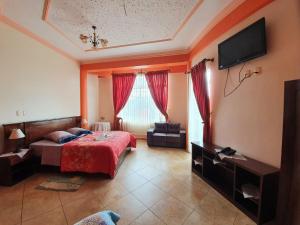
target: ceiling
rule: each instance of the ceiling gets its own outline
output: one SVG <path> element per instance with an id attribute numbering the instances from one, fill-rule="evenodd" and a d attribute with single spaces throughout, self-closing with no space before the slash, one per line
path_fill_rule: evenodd
<path id="1" fill-rule="evenodd" d="M 159 54 L 186 53 L 204 31 L 231 5 L 241 0 L 71 0 L 0 0 L 0 5 L 3 16 L 4 16 L 15 22 L 80 62 L 86 62 L 104 60 L 109 60 L 114 58 L 127 57 L 142 55 Z M 103 38 L 108 40 L 108 44 L 107 48 L 102 48 L 95 51 L 91 51 L 91 45 L 82 43 L 78 36 L 82 34 L 88 35 L 92 33 L 91 25 L 96 25 L 99 38 Z"/>
<path id="2" fill-rule="evenodd" d="M 108 0 L 97 1 L 85 0 L 52 0 L 49 9 L 47 21 L 57 29 L 62 32 L 77 46 L 86 50 L 90 49 L 90 44 L 83 44 L 78 37 L 80 33 L 87 34 L 92 33 L 91 25 L 97 25 L 100 37 L 109 40 L 108 47 L 115 47 L 170 40 L 175 36 L 176 32 L 188 17 L 194 8 L 199 5 L 202 1 L 196 0 L 168 0 L 164 1 L 156 0 L 149 1 L 133 0 L 120 0 L 116 1 Z"/>

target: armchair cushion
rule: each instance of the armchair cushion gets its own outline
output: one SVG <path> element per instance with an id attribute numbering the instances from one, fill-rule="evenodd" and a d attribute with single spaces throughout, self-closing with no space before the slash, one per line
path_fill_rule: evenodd
<path id="1" fill-rule="evenodd" d="M 155 131 L 153 132 L 160 133 L 167 133 L 168 128 L 167 127 L 167 123 L 155 123 Z"/>
<path id="2" fill-rule="evenodd" d="M 169 123 L 168 126 L 168 133 L 172 133 L 179 134 L 180 130 L 180 123 Z"/>

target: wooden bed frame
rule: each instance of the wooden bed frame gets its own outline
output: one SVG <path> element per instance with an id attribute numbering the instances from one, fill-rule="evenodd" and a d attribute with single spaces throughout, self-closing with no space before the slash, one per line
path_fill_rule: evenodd
<path id="1" fill-rule="evenodd" d="M 13 129 L 21 129 L 25 135 L 25 139 L 22 139 L 20 145 L 23 148 L 28 148 L 30 144 L 37 141 L 42 140 L 44 136 L 51 132 L 61 130 L 66 130 L 73 127 L 81 127 L 81 116 L 76 116 L 74 117 L 58 118 L 52 119 L 33 121 L 23 122 L 8 124 L 3 124 L 4 132 L 4 145 L 7 153 L 15 150 L 15 142 L 8 139 Z"/>
<path id="2" fill-rule="evenodd" d="M 12 129 L 21 129 L 25 135 L 25 139 L 21 140 L 19 145 L 23 148 L 28 148 L 31 143 L 41 140 L 49 133 L 54 131 L 65 130 L 75 127 L 81 127 L 81 116 L 74 116 L 76 117 L 71 117 L 51 119 L 35 121 L 22 122 L 18 123 L 6 124 L 3 125 L 4 131 L 4 143 L 6 151 L 4 152 L 11 152 L 15 150 L 15 142 L 8 139 L 11 133 Z M 119 157 L 116 173 L 124 160 L 126 156 L 130 151 L 127 148 Z"/>

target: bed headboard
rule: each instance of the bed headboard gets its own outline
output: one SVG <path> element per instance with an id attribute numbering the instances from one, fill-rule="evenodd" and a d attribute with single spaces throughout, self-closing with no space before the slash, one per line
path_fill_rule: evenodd
<path id="1" fill-rule="evenodd" d="M 61 130 L 66 130 L 73 127 L 80 127 L 81 125 L 81 117 L 72 117 L 68 118 L 64 118 L 47 120 L 46 120 L 30 122 L 25 122 L 24 125 L 25 133 L 26 137 L 25 138 L 25 142 L 26 146 L 27 146 L 32 143 L 41 140 L 46 135 L 51 132 Z"/>
<path id="2" fill-rule="evenodd" d="M 3 125 L 4 129 L 5 142 L 5 146 L 9 146 L 10 142 L 8 138 L 10 134 L 12 129 L 16 128 L 20 128 L 24 133 L 25 134 L 24 147 L 28 147 L 31 143 L 41 140 L 46 135 L 51 132 L 61 130 L 66 130 L 73 127 L 80 127 L 81 125 L 81 119 L 80 115 L 75 117 L 71 117 L 54 119 L 43 120 L 37 121 L 22 122 L 22 123 L 7 124 Z"/>

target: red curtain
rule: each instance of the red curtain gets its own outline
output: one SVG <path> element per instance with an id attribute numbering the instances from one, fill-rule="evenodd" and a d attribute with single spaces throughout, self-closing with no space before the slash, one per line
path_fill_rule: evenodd
<path id="1" fill-rule="evenodd" d="M 114 119 L 116 122 L 116 117 L 126 104 L 131 92 L 135 81 L 136 75 L 132 73 L 127 73 L 123 74 L 113 74 L 112 79 L 113 77 L 113 94 L 114 114 Z"/>
<path id="2" fill-rule="evenodd" d="M 193 88 L 196 100 L 198 107 L 200 113 L 204 124 L 203 131 L 203 142 L 206 143 L 211 143 L 211 137 L 210 116 L 210 107 L 207 88 L 206 75 L 206 66 L 204 61 L 198 64 L 191 69 L 191 75 L 193 84 Z"/>
<path id="3" fill-rule="evenodd" d="M 167 108 L 168 100 L 168 71 L 153 71 L 155 72 L 150 72 L 146 73 L 146 78 L 149 89 L 152 97 L 157 107 L 160 111 L 165 117 L 167 122 L 168 120 Z"/>

